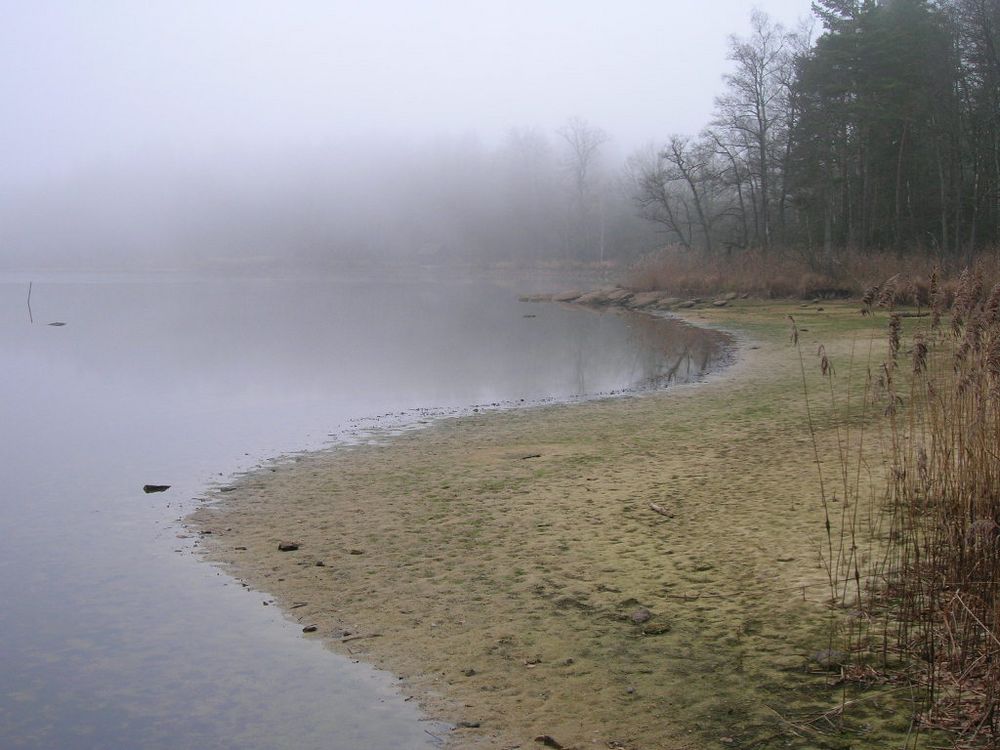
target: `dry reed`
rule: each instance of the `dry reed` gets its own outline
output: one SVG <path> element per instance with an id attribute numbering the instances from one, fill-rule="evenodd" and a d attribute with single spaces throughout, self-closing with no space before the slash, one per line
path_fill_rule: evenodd
<path id="1" fill-rule="evenodd" d="M 830 413 L 835 425 L 839 465 L 840 518 L 831 523 L 830 482 L 819 474 L 826 533 L 822 556 L 830 581 L 831 602 L 852 612 L 847 621 L 848 650 L 870 664 L 873 657 L 886 677 L 896 682 L 903 674 L 921 687 L 919 726 L 951 730 L 962 747 L 1000 747 L 1000 283 L 988 284 L 986 267 L 979 265 L 962 272 L 955 286 L 949 326 L 943 326 L 949 296 L 937 271 L 927 275 L 926 301 L 931 307 L 929 319 L 907 319 L 908 340 L 902 315 L 893 309 L 900 299 L 914 299 L 905 276 L 896 275 L 865 290 L 865 313 L 880 305 L 889 309 L 886 360 L 865 383 L 861 420 L 847 418 L 852 412 L 833 385 L 834 372 L 824 349 L 819 351 L 821 376 L 830 384 Z M 865 504 L 862 489 L 864 426 L 868 421 L 884 429 L 883 452 L 886 490 L 881 502 Z M 883 420 L 867 419 L 881 412 Z"/>
<path id="2" fill-rule="evenodd" d="M 910 304 L 926 308 L 931 302 L 931 276 L 940 265 L 940 260 L 926 255 L 844 252 L 832 263 L 820 264 L 805 254 L 789 249 L 768 252 L 745 251 L 731 255 L 709 255 L 673 247 L 668 247 L 642 259 L 631 268 L 625 283 L 636 291 L 665 290 L 680 296 L 707 296 L 725 292 L 747 293 L 766 298 L 859 297 L 878 280 L 888 280 L 875 287 L 875 293 L 883 298 L 892 295 L 895 304 Z M 956 282 L 938 278 L 937 291 L 949 298 L 953 295 Z M 980 261 L 996 263 L 1000 248 L 982 252 Z"/>

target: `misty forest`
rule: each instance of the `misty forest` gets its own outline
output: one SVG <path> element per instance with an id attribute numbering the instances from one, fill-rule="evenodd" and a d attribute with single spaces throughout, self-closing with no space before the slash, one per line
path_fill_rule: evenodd
<path id="1" fill-rule="evenodd" d="M 63 185 L 13 194 L 3 201 L 5 237 L 14 257 L 64 256 L 68 247 L 100 249 L 104 257 L 142 261 L 190 247 L 188 262 L 225 263 L 237 257 L 270 266 L 299 262 L 322 264 L 389 258 L 441 262 L 628 262 L 665 244 L 725 256 L 748 249 L 789 249 L 816 264 L 832 262 L 843 250 L 919 253 L 957 260 L 1000 240 L 1000 70 L 996 4 L 985 0 L 863 2 L 824 0 L 814 5 L 819 25 L 788 30 L 762 12 L 753 13 L 750 33 L 729 39 L 730 70 L 720 85 L 711 121 L 698 133 L 673 133 L 622 158 L 611 132 L 577 115 L 552 133 L 528 126 L 512 128 L 494 145 L 472 134 L 403 141 L 347 143 L 331 151 L 276 157 L 265 153 L 211 167 L 179 162 L 145 169 L 86 172 Z"/>

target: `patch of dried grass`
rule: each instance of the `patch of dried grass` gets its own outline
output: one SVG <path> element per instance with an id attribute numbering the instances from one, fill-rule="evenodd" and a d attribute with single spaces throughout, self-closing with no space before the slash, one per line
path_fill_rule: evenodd
<path id="1" fill-rule="evenodd" d="M 916 257 L 891 253 L 844 252 L 826 269 L 818 268 L 816 263 L 800 253 L 789 251 L 748 251 L 728 256 L 716 255 L 710 256 L 676 247 L 667 247 L 638 261 L 627 274 L 626 285 L 637 291 L 664 290 L 680 296 L 707 296 L 727 292 L 748 293 L 760 297 L 777 299 L 829 297 L 859 297 L 874 286 L 880 303 L 884 306 L 900 304 L 930 307 L 936 297 L 947 306 L 953 302 L 959 283 L 957 268 L 952 268 L 929 256 Z M 984 251 L 975 261 L 987 282 L 1000 281 L 996 268 L 1000 247 Z"/>

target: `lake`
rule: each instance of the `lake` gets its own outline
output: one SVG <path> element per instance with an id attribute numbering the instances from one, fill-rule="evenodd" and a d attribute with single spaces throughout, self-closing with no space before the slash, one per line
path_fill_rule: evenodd
<path id="1" fill-rule="evenodd" d="M 303 636 L 260 592 L 248 591 L 201 559 L 180 523 L 208 489 L 272 457 L 346 441 L 382 439 L 387 429 L 410 427 L 475 409 L 526 408 L 543 402 L 617 394 L 699 379 L 726 359 L 724 338 L 667 320 L 551 304 L 519 303 L 518 294 L 547 286 L 544 280 L 505 282 L 468 278 L 348 278 L 304 280 L 216 280 L 185 277 L 34 277 L 29 323 L 28 277 L 0 276 L 0 444 L 6 468 L 0 502 L 0 631 L 5 641 L 0 662 L 0 744 L 10 748 L 434 748 L 448 728 L 430 721 L 394 690 L 394 677 L 329 652 Z M 168 492 L 146 495 L 144 484 L 170 484 Z"/>

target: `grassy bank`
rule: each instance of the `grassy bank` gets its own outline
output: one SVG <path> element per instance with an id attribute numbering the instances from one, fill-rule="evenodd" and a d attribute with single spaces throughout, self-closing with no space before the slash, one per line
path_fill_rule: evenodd
<path id="1" fill-rule="evenodd" d="M 688 312 L 694 322 L 733 329 L 742 342 L 739 362 L 704 384 L 631 398 L 486 414 L 446 421 L 382 444 L 310 454 L 247 476 L 192 517 L 207 554 L 253 588 L 268 592 L 296 619 L 338 650 L 392 670 L 429 712 L 459 724 L 447 739 L 455 747 L 527 747 L 545 735 L 565 747 L 676 748 L 744 747 L 875 748 L 902 746 L 911 729 L 910 691 L 902 686 L 858 679 L 848 671 L 852 600 L 840 594 L 839 561 L 847 552 L 865 566 L 879 549 L 851 533 L 860 518 L 875 518 L 883 477 L 884 418 L 870 413 L 864 432 L 860 403 L 848 399 L 850 372 L 861 374 L 887 356 L 884 313 L 863 319 L 856 303 L 738 303 Z M 823 375 L 814 354 L 820 344 L 839 372 L 836 383 Z M 845 465 L 864 467 L 846 479 L 850 502 L 836 489 Z M 800 346 L 789 343 L 788 314 L 795 316 Z M 298 550 L 278 551 L 283 541 L 294 541 Z M 816 461 L 826 477 L 821 493 Z"/>

